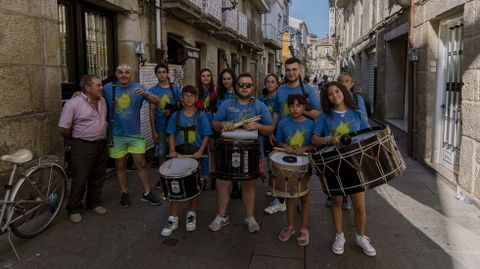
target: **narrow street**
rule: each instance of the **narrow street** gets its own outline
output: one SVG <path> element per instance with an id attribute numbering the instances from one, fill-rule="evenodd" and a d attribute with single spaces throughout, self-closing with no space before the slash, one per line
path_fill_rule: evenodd
<path id="1" fill-rule="evenodd" d="M 393 180 L 388 184 L 367 192 L 367 233 L 377 251 L 377 256 L 373 258 L 365 256 L 354 244 L 353 211 L 344 211 L 344 230 L 347 241 L 343 256 L 335 256 L 330 250 L 334 237 L 330 214 L 323 204 L 325 198 L 317 178 L 313 178 L 312 209 L 310 220 L 310 244 L 305 248 L 298 247 L 294 238 L 284 243 L 277 239 L 278 232 L 287 224 L 284 212 L 272 216 L 263 214 L 263 209 L 273 198 L 266 197 L 267 183 L 258 181 L 256 207 L 256 216 L 262 228 L 259 234 L 250 234 L 243 223 L 243 208 L 240 200 L 232 200 L 229 209 L 232 223 L 215 233 L 208 230 L 207 226 L 216 214 L 215 190 L 202 193 L 198 215 L 197 230 L 191 233 L 185 231 L 184 208 L 180 218 L 180 227 L 169 239 L 159 235 L 168 215 L 168 204 L 165 200 L 161 206 L 154 207 L 140 201 L 140 191 L 135 172 L 129 172 L 132 206 L 127 209 L 120 208 L 118 187 L 115 177 L 109 178 L 104 189 L 104 203 L 109 212 L 104 216 L 98 216 L 91 212 L 86 213 L 83 223 L 76 225 L 69 222 L 66 211 L 62 212 L 50 229 L 30 241 L 12 237 L 23 261 L 17 261 L 5 235 L 0 238 L 0 268 L 250 268 L 452 268 L 478 268 L 480 258 L 480 210 L 455 199 L 456 193 L 448 183 L 416 161 L 405 158 L 408 168 L 404 175 Z M 406 137 L 396 134 L 399 146 L 404 147 Z M 157 175 L 157 168 L 151 168 L 151 175 Z"/>

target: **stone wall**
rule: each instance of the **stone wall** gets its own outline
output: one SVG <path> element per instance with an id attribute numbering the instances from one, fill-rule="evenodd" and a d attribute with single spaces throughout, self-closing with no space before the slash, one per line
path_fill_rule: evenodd
<path id="1" fill-rule="evenodd" d="M 480 0 L 456 0 L 448 1 L 430 0 L 416 7 L 415 24 L 415 47 L 419 48 L 420 58 L 418 64 L 417 117 L 417 126 L 425 126 L 425 128 L 420 128 L 417 137 L 418 144 L 416 152 L 419 160 L 423 160 L 445 176 L 456 185 L 461 193 L 480 201 L 480 137 L 479 133 L 480 127 L 480 121 L 478 117 L 480 113 L 480 48 L 478 44 L 480 40 Z M 463 43 L 463 49 L 462 80 L 464 84 L 461 95 L 462 131 L 460 154 L 460 164 L 458 174 L 450 173 L 435 165 L 433 153 L 435 149 L 434 141 L 435 129 L 435 107 L 437 95 L 437 80 L 438 74 L 435 63 L 438 59 L 439 22 L 460 13 L 464 20 Z"/>
<path id="2" fill-rule="evenodd" d="M 63 157 L 63 141 L 58 132 L 56 127 L 61 107 L 61 99 L 59 55 L 59 41 L 57 11 L 57 1 L 28 1 L 2 0 L 0 6 L 0 15 L 2 19 L 2 26 L 0 30 L 0 79 L 0 155 L 7 154 L 22 148 L 30 148 L 36 157 L 45 154 L 56 154 Z M 11 166 L 1 163 L 0 168 L 0 174 L 4 174 Z"/>

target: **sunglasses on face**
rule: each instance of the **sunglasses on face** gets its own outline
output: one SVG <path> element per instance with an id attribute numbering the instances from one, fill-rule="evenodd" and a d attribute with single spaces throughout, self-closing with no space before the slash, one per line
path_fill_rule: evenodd
<path id="1" fill-rule="evenodd" d="M 238 85 L 239 88 L 249 88 L 253 87 L 253 84 L 251 83 L 247 83 L 239 82 Z"/>

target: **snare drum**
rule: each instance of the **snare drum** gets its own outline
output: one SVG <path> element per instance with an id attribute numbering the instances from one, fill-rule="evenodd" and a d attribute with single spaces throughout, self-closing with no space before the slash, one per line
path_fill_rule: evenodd
<path id="1" fill-rule="evenodd" d="M 216 154 L 215 165 L 215 171 L 211 174 L 216 178 L 224 180 L 237 180 L 241 181 L 246 180 L 255 180 L 260 177 L 259 164 L 259 144 L 258 140 L 242 140 L 220 139 L 215 141 Z"/>
<path id="2" fill-rule="evenodd" d="M 269 156 L 270 163 L 269 178 L 269 185 L 272 190 L 272 195 L 285 198 L 295 198 L 303 196 L 310 190 L 310 168 L 308 156 L 301 156 L 293 155 L 280 151 L 273 151 Z"/>
<path id="3" fill-rule="evenodd" d="M 310 155 L 311 161 L 321 181 L 322 188 L 327 195 L 345 195 L 364 191 L 386 183 L 396 177 L 402 174 L 406 169 L 406 165 L 400 152 L 393 136 L 388 126 L 377 126 L 361 130 L 352 134 L 352 143 L 347 146 L 330 146 L 322 149 L 315 153 Z"/>
<path id="4" fill-rule="evenodd" d="M 172 201 L 187 201 L 199 195 L 201 190 L 202 184 L 199 171 L 199 164 L 195 159 L 189 158 L 175 158 L 166 161 L 160 166 L 159 171 L 165 197 Z"/>

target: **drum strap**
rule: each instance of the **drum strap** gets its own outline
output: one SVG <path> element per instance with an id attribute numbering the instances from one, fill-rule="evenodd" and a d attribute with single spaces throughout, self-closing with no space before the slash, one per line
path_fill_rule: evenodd
<path id="1" fill-rule="evenodd" d="M 183 109 L 182 111 L 178 111 L 176 115 L 176 131 L 177 133 L 181 131 L 183 131 L 184 135 L 184 144 L 188 144 L 189 138 L 188 140 L 188 135 L 189 131 L 196 131 L 196 129 L 198 124 L 199 116 L 199 112 L 197 109 L 195 112 L 195 117 L 194 124 L 190 126 L 182 127 L 180 125 L 180 113 L 183 113 Z"/>

